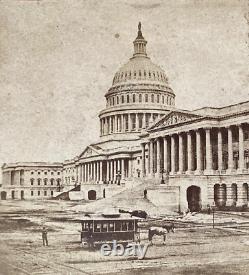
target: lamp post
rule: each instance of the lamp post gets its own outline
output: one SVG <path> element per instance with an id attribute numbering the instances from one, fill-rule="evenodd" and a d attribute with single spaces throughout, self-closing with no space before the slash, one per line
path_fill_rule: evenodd
<path id="1" fill-rule="evenodd" d="M 215 201 L 213 201 L 212 209 L 213 219 L 212 218 L 213 229 L 215 226 Z"/>

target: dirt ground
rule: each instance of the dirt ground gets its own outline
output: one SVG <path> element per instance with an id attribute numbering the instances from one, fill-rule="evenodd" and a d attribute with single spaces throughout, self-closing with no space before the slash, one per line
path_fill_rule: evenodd
<path id="1" fill-rule="evenodd" d="M 76 204 L 80 203 L 60 201 L 42 201 L 38 202 L 18 201 L 0 201 L 0 274 L 8 275 L 19 274 L 96 274 L 118 274 L 122 275 L 131 274 L 146 275 L 161 274 L 248 274 L 249 262 L 249 213 L 244 215 L 237 213 L 215 213 L 215 229 L 212 228 L 212 215 L 198 215 L 176 221 L 176 232 L 168 235 L 166 245 L 162 245 L 162 237 L 155 237 L 153 246 L 149 246 L 148 250 L 144 259 L 140 260 L 135 257 L 108 256 L 102 256 L 99 250 L 89 251 L 81 247 L 80 240 L 80 224 L 74 221 L 84 213 L 77 213 L 72 210 Z M 147 243 L 147 226 L 162 222 L 159 220 L 142 223 L 141 236 L 143 245 Z M 44 224 L 48 229 L 48 235 L 49 247 L 42 247 L 41 229 Z"/>

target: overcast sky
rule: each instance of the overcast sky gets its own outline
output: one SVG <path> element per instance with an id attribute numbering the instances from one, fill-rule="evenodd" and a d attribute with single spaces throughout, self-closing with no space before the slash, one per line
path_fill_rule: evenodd
<path id="1" fill-rule="evenodd" d="M 136 38 L 138 21 L 142 21 L 142 32 L 148 42 L 147 51 L 153 62 L 161 66 L 168 76 L 170 84 L 176 95 L 176 103 L 179 108 L 192 109 L 204 106 L 219 106 L 249 100 L 248 29 L 245 14 L 248 10 L 248 1 L 216 1 L 174 1 L 146 0 L 122 1 L 115 0 L 87 1 L 82 0 L 54 1 L 13 0 L 0 2 L 0 163 L 22 161 L 61 161 L 78 155 L 86 145 L 98 139 L 99 131 L 98 112 L 105 107 L 104 95 L 110 86 L 114 75 L 121 65 L 127 62 L 133 52 L 132 42 Z"/>

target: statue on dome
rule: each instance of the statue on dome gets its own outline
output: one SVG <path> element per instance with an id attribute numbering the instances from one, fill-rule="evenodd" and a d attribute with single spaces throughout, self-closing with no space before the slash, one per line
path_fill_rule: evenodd
<path id="1" fill-rule="evenodd" d="M 141 31 L 141 22 L 139 22 L 138 26 L 138 30 Z"/>

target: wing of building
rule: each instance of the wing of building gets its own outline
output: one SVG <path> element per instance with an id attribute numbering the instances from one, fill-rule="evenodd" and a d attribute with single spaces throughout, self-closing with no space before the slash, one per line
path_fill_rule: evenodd
<path id="1" fill-rule="evenodd" d="M 99 142 L 89 145 L 77 156 L 60 164 L 6 164 L 2 167 L 3 173 L 3 184 L 0 198 L 42 198 L 49 196 L 62 196 L 73 199 L 88 199 L 92 200 L 110 196 L 137 183 L 147 183 L 148 197 L 152 202 L 159 204 L 166 204 L 170 199 L 178 210 L 188 208 L 193 211 L 215 204 L 220 207 L 231 206 L 243 206 L 248 204 L 249 159 L 248 126 L 249 101 L 220 108 L 207 107 L 192 111 L 177 109 L 175 105 L 175 93 L 170 87 L 166 73 L 158 66 L 153 63 L 147 54 L 146 49 L 147 42 L 143 36 L 140 24 L 137 36 L 133 43 L 134 53 L 127 63 L 120 68 L 114 76 L 112 85 L 105 95 L 106 108 L 99 113 L 100 129 Z M 55 190 L 48 184 L 49 180 L 44 173 L 49 171 L 60 172 L 60 181 Z M 35 176 L 30 172 L 37 173 L 40 171 L 44 177 Z M 75 189 L 79 192 L 69 192 Z"/>

